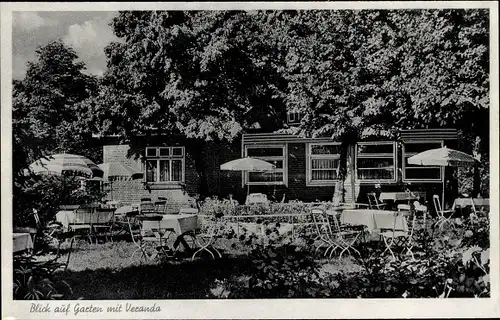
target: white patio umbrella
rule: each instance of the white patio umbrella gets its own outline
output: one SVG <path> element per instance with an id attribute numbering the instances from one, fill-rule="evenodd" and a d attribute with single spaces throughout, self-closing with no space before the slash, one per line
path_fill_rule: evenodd
<path id="1" fill-rule="evenodd" d="M 143 173 L 138 169 L 128 165 L 118 162 L 109 162 L 107 163 L 103 163 L 98 165 L 103 171 L 103 180 L 110 182 L 111 194 L 111 200 L 113 200 L 113 189 L 112 184 L 114 180 L 126 180 L 139 179 L 143 177 Z"/>
<path id="2" fill-rule="evenodd" d="M 473 156 L 457 150 L 447 148 L 446 146 L 440 148 L 427 150 L 408 158 L 408 163 L 410 164 L 428 166 L 441 166 L 443 171 L 445 166 L 452 166 L 456 167 L 461 166 L 473 165 L 478 162 Z M 445 187 L 444 170 L 443 172 L 443 181 L 442 202 L 442 206 L 444 206 L 444 193 Z"/>
<path id="3" fill-rule="evenodd" d="M 43 158 L 36 161 L 30 165 L 30 170 L 37 174 L 65 175 L 70 174 L 77 176 L 80 176 L 88 178 L 95 177 L 103 177 L 103 170 L 98 167 L 94 162 L 84 156 L 72 154 L 55 154 L 47 158 Z"/>
<path id="4" fill-rule="evenodd" d="M 258 159 L 249 157 L 245 157 L 227 162 L 221 165 L 220 168 L 221 170 L 234 171 L 241 171 L 258 172 L 274 170 L 276 167 L 275 165 L 270 163 L 263 160 Z M 249 186 L 247 183 L 247 195 L 249 192 Z"/>

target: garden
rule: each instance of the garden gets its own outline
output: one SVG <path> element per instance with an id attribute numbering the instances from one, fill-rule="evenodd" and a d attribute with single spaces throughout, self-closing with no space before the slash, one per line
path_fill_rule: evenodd
<path id="1" fill-rule="evenodd" d="M 214 197 L 200 203 L 201 228 L 210 221 L 217 221 L 218 234 L 213 245 L 222 253 L 222 258 L 213 259 L 209 254 L 201 254 L 191 260 L 192 252 L 180 251 L 173 256 L 160 256 L 155 260 L 130 259 L 136 247 L 127 235 L 122 233 L 115 234 L 112 241 L 89 243 L 84 239 L 78 239 L 68 262 L 67 241 L 58 250 L 42 232 L 33 256 L 14 256 L 14 299 L 199 299 L 292 298 L 425 298 L 490 297 L 489 268 L 489 216 L 465 215 L 440 228 L 430 218 L 425 227 L 420 220 L 413 234 L 412 256 L 400 248 L 394 248 L 395 258 L 389 255 L 381 241 L 358 241 L 354 246 L 359 253 L 328 258 L 318 246 L 318 237 L 309 218 L 313 207 L 331 207 L 332 203 L 304 203 L 297 201 L 284 204 L 278 203 L 253 211 L 243 206 L 233 206 L 229 200 L 220 200 Z M 294 225 L 294 229 L 286 228 L 288 222 L 283 213 L 290 213 L 301 217 Z M 238 223 L 240 227 L 236 229 L 226 219 L 239 216 Z"/>

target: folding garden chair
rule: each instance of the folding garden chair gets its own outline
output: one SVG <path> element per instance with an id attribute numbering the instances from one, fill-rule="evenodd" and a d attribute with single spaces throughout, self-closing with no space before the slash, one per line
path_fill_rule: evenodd
<path id="1" fill-rule="evenodd" d="M 216 220 L 213 220 L 209 222 L 207 227 L 199 233 L 195 235 L 193 239 L 195 243 L 199 248 L 194 253 L 192 256 L 192 260 L 194 260 L 195 256 L 199 253 L 203 251 L 207 252 L 211 255 L 214 260 L 215 258 L 214 252 L 222 259 L 222 255 L 218 249 L 213 246 L 219 236 L 222 229 L 220 222 Z"/>
<path id="2" fill-rule="evenodd" d="M 359 255 L 361 253 L 353 246 L 358 242 L 360 238 L 364 234 L 366 230 L 366 226 L 362 225 L 356 225 L 342 224 L 339 219 L 341 214 L 340 212 L 332 212 L 332 214 L 325 214 L 328 220 L 330 216 L 333 221 L 334 228 L 333 233 L 333 239 L 336 247 L 341 249 L 339 260 L 341 259 L 345 251 L 351 254 L 351 250 Z M 327 225 L 331 225 L 330 220 Z M 335 250 L 330 254 L 330 258 Z"/>
<path id="3" fill-rule="evenodd" d="M 70 221 L 68 225 L 69 231 L 73 233 L 73 237 L 72 242 L 74 241 L 76 237 L 80 237 L 82 236 L 87 237 L 90 243 L 93 244 L 92 238 L 93 234 L 92 221 L 93 217 L 92 216 L 95 211 L 92 207 L 83 206 L 75 210 L 74 220 Z"/>
<path id="4" fill-rule="evenodd" d="M 451 219 L 454 213 L 454 210 L 443 210 L 438 195 L 434 195 L 433 197 L 433 201 L 436 212 L 438 219 L 438 220 L 435 224 L 435 226 L 439 226 L 440 231 L 442 229 L 444 224 L 446 223 L 450 223 L 454 229 L 455 226 L 453 220 Z"/>
<path id="5" fill-rule="evenodd" d="M 316 234 L 314 241 L 320 240 L 320 242 L 315 251 L 316 253 L 321 247 L 326 247 L 324 254 L 325 258 L 330 251 L 335 252 L 339 247 L 335 242 L 333 238 L 333 233 L 326 214 L 322 208 L 311 208 L 311 215 L 314 223 Z"/>
<path id="6" fill-rule="evenodd" d="M 427 225 L 426 221 L 427 221 L 428 210 L 427 206 L 420 204 L 420 202 L 415 200 L 413 204 L 414 206 L 415 213 L 417 216 L 422 215 L 423 219 L 423 226 L 424 230 L 427 230 Z"/>
<path id="7" fill-rule="evenodd" d="M 156 259 L 161 254 L 172 257 L 174 253 L 170 254 L 169 251 L 170 251 L 166 245 L 171 235 L 176 232 L 169 229 L 161 229 L 158 223 L 158 228 L 153 227 L 149 228 L 145 228 L 144 223 L 146 221 L 159 221 L 163 218 L 160 214 L 155 216 L 149 215 L 138 215 L 134 216 L 129 216 L 128 223 L 130 233 L 132 236 L 132 241 L 137 247 L 133 252 L 130 258 L 131 262 L 136 253 L 140 252 L 145 261 Z M 139 227 L 139 233 L 138 237 L 134 237 L 133 227 L 135 221 Z M 154 226 L 154 223 L 150 225 Z M 164 236 L 168 233 L 168 236 Z"/>
<path id="8" fill-rule="evenodd" d="M 158 213 L 160 213 L 166 214 L 166 201 L 157 201 L 153 203 L 155 204 L 154 205 L 155 209 Z"/>
<path id="9" fill-rule="evenodd" d="M 153 214 L 157 214 L 157 211 L 154 203 L 149 201 L 142 202 L 142 200 L 139 206 L 139 211 L 141 215 Z"/>
<path id="10" fill-rule="evenodd" d="M 412 251 L 413 245 L 413 232 L 416 221 L 416 215 L 411 211 L 402 210 L 394 213 L 394 221 L 392 229 L 380 229 L 380 235 L 383 240 L 386 247 L 382 254 L 383 254 L 387 251 L 389 251 L 393 259 L 396 260 L 392 247 L 400 247 L 404 248 L 403 252 L 408 252 L 414 261 L 414 256 Z M 407 222 L 406 217 L 411 218 L 411 223 L 407 224 L 407 228 L 399 229 L 396 228 L 396 222 L 398 217 L 403 217 Z"/>
<path id="11" fill-rule="evenodd" d="M 488 216 L 489 210 L 486 210 L 486 208 L 484 208 L 489 206 L 485 206 L 481 205 L 477 207 L 476 206 L 474 202 L 474 200 L 471 196 L 470 200 L 471 202 L 471 207 L 475 218 L 477 218 L 480 216 Z"/>
<path id="12" fill-rule="evenodd" d="M 352 225 L 342 225 L 339 220 L 340 213 L 332 210 L 328 212 L 320 208 L 315 208 L 311 211 L 318 235 L 317 237 L 322 243 L 316 248 L 315 252 L 324 245 L 327 247 L 324 253 L 325 258 L 328 255 L 330 259 L 336 251 L 340 249 L 339 259 L 341 259 L 344 252 L 350 253 L 350 249 L 359 254 L 359 251 L 353 247 L 363 233 L 366 226 Z M 333 223 L 329 220 L 332 219 Z"/>
<path id="13" fill-rule="evenodd" d="M 113 233 L 114 217 L 114 213 L 115 209 L 106 208 L 102 208 L 97 210 L 96 214 L 95 212 L 95 217 L 92 222 L 92 227 L 93 233 L 96 239 L 96 244 L 98 236 L 104 236 L 107 241 L 109 235 L 109 239 L 113 242 L 112 231 Z"/>
<path id="14" fill-rule="evenodd" d="M 370 209 L 375 209 L 382 210 L 385 208 L 386 204 L 384 203 L 380 203 L 377 197 L 376 193 L 372 192 L 367 194 L 369 203 Z"/>

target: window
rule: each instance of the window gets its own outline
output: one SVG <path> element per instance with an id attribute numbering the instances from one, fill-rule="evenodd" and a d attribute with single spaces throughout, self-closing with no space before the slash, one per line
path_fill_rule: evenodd
<path id="1" fill-rule="evenodd" d="M 184 170 L 185 166 L 184 147 L 148 147 L 146 150 L 145 169 L 146 173 L 145 177 L 147 182 L 154 182 L 159 183 L 163 182 L 167 183 L 184 182 Z"/>
<path id="2" fill-rule="evenodd" d="M 302 113 L 298 112 L 288 112 L 287 115 L 287 122 L 290 123 L 298 123 L 300 122 L 303 115 Z"/>
<path id="3" fill-rule="evenodd" d="M 319 143 L 317 144 L 309 144 L 307 158 L 308 163 L 307 176 L 307 180 L 308 184 L 321 185 L 327 185 L 336 182 L 339 177 L 340 151 L 340 143 Z"/>
<path id="4" fill-rule="evenodd" d="M 441 170 L 441 166 L 424 166 L 408 164 L 408 158 L 414 155 L 427 150 L 432 149 L 439 148 L 443 146 L 443 141 L 431 141 L 433 142 L 425 141 L 406 141 L 403 145 L 403 151 L 402 153 L 403 163 L 402 167 L 403 171 L 403 181 L 410 182 L 414 181 L 425 182 L 437 182 L 442 181 Z"/>
<path id="5" fill-rule="evenodd" d="M 245 155 L 249 157 L 260 159 L 266 161 L 275 165 L 276 169 L 270 171 L 254 172 L 245 172 L 245 183 L 252 185 L 265 185 L 286 184 L 286 167 L 285 146 L 245 146 Z"/>
<path id="6" fill-rule="evenodd" d="M 396 182 L 396 167 L 395 142 L 365 142 L 363 143 L 358 143 L 356 155 L 357 155 L 356 164 L 357 179 L 361 181 L 377 181 Z"/>

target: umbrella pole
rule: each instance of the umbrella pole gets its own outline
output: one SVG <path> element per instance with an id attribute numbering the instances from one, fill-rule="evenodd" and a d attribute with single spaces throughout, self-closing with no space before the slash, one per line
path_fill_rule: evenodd
<path id="1" fill-rule="evenodd" d="M 445 168 L 443 165 L 442 170 L 443 179 L 442 186 L 442 209 L 444 212 L 445 208 L 445 201 L 444 203 L 445 199 Z"/>

